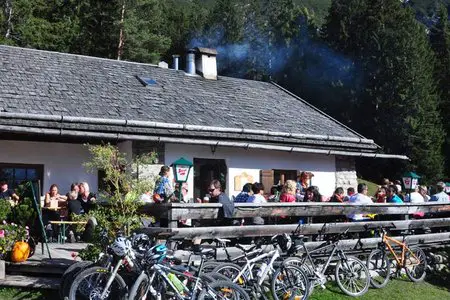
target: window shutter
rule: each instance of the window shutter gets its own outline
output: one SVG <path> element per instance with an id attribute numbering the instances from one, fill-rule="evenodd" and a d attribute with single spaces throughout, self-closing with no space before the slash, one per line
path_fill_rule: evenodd
<path id="1" fill-rule="evenodd" d="M 261 170 L 260 173 L 260 180 L 263 185 L 264 185 L 265 189 L 265 193 L 270 193 L 270 190 L 274 183 L 274 171 L 272 170 Z"/>

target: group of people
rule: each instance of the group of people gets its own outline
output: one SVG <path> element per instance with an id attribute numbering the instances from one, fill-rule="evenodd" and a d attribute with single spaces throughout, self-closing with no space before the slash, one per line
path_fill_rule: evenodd
<path id="1" fill-rule="evenodd" d="M 90 192 L 89 186 L 87 182 L 80 183 L 71 183 L 70 191 L 64 195 L 60 195 L 58 186 L 55 184 L 51 184 L 49 191 L 45 194 L 44 205 L 45 208 L 53 208 L 58 211 L 58 218 L 66 218 L 71 219 L 72 214 L 79 215 L 86 214 L 95 206 L 96 196 L 94 193 Z M 55 218 L 53 215 L 53 219 Z"/>

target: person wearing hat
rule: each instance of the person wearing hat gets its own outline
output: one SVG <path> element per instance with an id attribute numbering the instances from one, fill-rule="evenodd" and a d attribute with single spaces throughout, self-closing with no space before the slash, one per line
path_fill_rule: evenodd
<path id="1" fill-rule="evenodd" d="M 12 190 L 8 188 L 8 184 L 6 180 L 1 180 L 0 183 L 0 199 L 4 199 L 8 200 L 13 199 L 11 200 L 17 201 L 19 200 L 19 196 Z"/>
<path id="2" fill-rule="evenodd" d="M 170 167 L 166 166 L 162 166 L 159 175 L 160 177 L 156 180 L 154 192 L 153 196 L 153 200 L 157 203 L 166 202 L 174 195 L 174 191 L 170 182 L 169 177 L 170 171 Z"/>

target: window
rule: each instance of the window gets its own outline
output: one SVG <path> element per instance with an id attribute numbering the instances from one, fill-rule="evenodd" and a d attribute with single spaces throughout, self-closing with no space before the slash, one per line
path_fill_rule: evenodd
<path id="1" fill-rule="evenodd" d="M 8 183 L 8 187 L 11 189 L 16 189 L 18 185 L 25 181 L 36 181 L 40 180 L 41 186 L 41 190 L 43 183 L 43 172 L 44 166 L 42 165 L 18 164 L 0 163 L 0 179 L 6 179 Z"/>
<path id="2" fill-rule="evenodd" d="M 155 80 L 151 78 L 140 76 L 136 76 L 139 81 L 145 86 L 152 86 L 157 84 L 156 80 Z"/>

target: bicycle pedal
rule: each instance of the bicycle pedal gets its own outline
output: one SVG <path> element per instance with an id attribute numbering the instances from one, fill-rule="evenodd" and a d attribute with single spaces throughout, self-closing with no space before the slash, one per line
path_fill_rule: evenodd
<path id="1" fill-rule="evenodd" d="M 323 290 L 327 289 L 326 288 L 324 284 L 321 284 L 320 286 L 322 289 Z"/>

